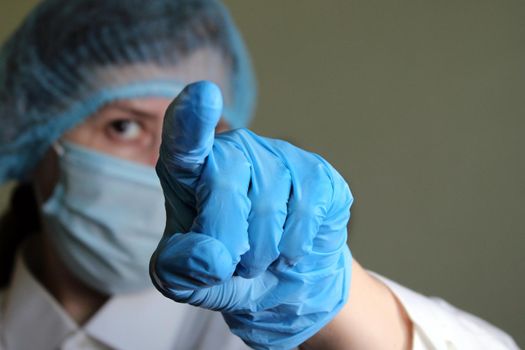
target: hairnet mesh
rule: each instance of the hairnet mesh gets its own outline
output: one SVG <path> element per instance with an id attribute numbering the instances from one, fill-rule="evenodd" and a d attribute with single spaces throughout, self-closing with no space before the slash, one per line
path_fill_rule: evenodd
<path id="1" fill-rule="evenodd" d="M 36 7 L 0 50 L 0 151 L 0 181 L 23 178 L 53 142 L 65 132 L 111 100 L 141 96 L 163 96 L 173 98 L 186 82 L 184 76 L 170 73 L 177 63 L 199 48 L 208 47 L 217 49 L 228 64 L 230 95 L 225 104 L 225 117 L 233 127 L 245 126 L 252 114 L 255 101 L 255 81 L 249 57 L 240 35 L 226 9 L 216 0 L 46 0 Z"/>

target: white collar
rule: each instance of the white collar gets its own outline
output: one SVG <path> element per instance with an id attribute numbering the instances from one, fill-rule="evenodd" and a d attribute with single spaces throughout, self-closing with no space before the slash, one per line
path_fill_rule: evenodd
<path id="1" fill-rule="evenodd" d="M 15 348 L 28 349 L 59 349 L 67 339 L 80 332 L 97 341 L 114 349 L 168 349 L 173 347 L 177 340 L 188 336 L 180 332 L 187 332 L 186 324 L 199 324 L 199 318 L 206 319 L 198 309 L 185 304 L 176 303 L 164 297 L 154 289 L 140 293 L 113 297 L 84 325 L 80 328 L 57 302 L 31 274 L 27 267 L 20 252 L 17 257 L 13 278 L 5 295 L 2 313 L 2 333 L 8 349 Z"/>

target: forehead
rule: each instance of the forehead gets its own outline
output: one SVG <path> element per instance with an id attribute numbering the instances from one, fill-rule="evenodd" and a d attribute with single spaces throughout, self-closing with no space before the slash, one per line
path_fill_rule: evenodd
<path id="1" fill-rule="evenodd" d="M 181 58 L 174 64 L 141 63 L 101 66 L 92 68 L 92 80 L 102 88 L 108 87 L 123 86 L 141 81 L 162 80 L 169 80 L 181 83 L 182 86 L 195 81 L 204 80 L 208 80 L 217 84 L 221 88 L 226 106 L 231 100 L 232 93 L 230 81 L 231 73 L 231 62 L 218 49 L 211 47 L 202 47 Z"/>
<path id="2" fill-rule="evenodd" d="M 93 115 L 96 117 L 104 116 L 104 111 L 113 110 L 128 112 L 139 115 L 159 115 L 163 116 L 165 112 L 172 100 L 164 97 L 138 97 L 130 99 L 117 100 L 106 105 Z"/>

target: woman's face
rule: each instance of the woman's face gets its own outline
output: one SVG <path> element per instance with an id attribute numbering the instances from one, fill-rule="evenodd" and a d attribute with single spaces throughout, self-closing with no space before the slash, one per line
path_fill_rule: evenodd
<path id="1" fill-rule="evenodd" d="M 170 98 L 146 97 L 116 101 L 107 105 L 90 117 L 83 123 L 65 134 L 63 139 L 85 147 L 131 161 L 154 166 L 157 160 L 161 139 L 162 126 L 165 112 L 171 102 Z M 226 131 L 229 127 L 225 121 L 221 120 L 217 127 L 216 132 Z"/>
<path id="2" fill-rule="evenodd" d="M 157 159 L 161 138 L 161 133 L 164 114 L 172 99 L 153 97 L 145 97 L 126 100 L 118 100 L 106 105 L 79 125 L 65 134 L 63 138 L 68 141 L 102 152 L 128 160 L 150 165 L 154 165 Z M 177 80 L 189 82 L 201 80 L 210 80 L 221 86 L 226 102 L 230 96 L 229 85 L 229 64 L 219 50 L 212 47 L 205 47 L 196 50 L 192 53 L 178 61 L 176 65 L 165 70 L 160 69 L 160 73 L 170 76 Z M 108 69 L 113 70 L 112 74 L 133 75 L 134 66 L 101 68 L 94 74 L 102 79 L 112 75 L 106 73 Z M 139 70 L 144 71 L 149 69 L 153 79 L 159 73 L 159 69 L 151 69 L 151 66 L 141 65 Z M 220 121 L 217 132 L 225 131 L 229 127 L 225 121 Z"/>
<path id="3" fill-rule="evenodd" d="M 123 100 L 117 100 L 107 104 L 80 124 L 64 134 L 61 139 L 104 153 L 138 163 L 154 166 L 157 160 L 161 141 L 162 127 L 165 112 L 172 100 L 161 97 L 143 97 Z M 195 51 L 169 69 L 169 74 L 177 80 L 186 81 L 210 80 L 220 85 L 226 103 L 230 97 L 229 76 L 229 65 L 219 51 L 213 48 L 202 48 Z M 41 199 L 45 200 L 51 194 L 58 177 L 58 166 L 55 152 L 51 149 L 37 167 L 34 178 Z M 222 132 L 228 130 L 230 126 L 222 118 L 217 127 L 216 132 Z M 126 75 L 133 67 L 120 67 L 114 68 Z"/>

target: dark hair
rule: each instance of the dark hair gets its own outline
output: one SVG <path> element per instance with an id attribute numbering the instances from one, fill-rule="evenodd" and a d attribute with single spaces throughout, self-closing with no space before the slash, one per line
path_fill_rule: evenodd
<path id="1" fill-rule="evenodd" d="M 17 186 L 12 192 L 9 210 L 0 218 L 0 288 L 4 287 L 9 283 L 14 265 L 15 256 L 19 245 L 31 235 L 40 231 L 40 222 L 36 200 L 32 184 L 24 183 Z"/>

